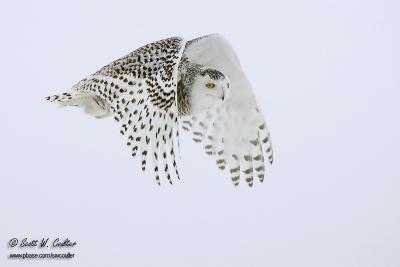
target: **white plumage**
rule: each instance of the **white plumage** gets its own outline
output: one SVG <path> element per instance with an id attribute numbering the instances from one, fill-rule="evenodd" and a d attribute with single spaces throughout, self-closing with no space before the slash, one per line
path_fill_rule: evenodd
<path id="1" fill-rule="evenodd" d="M 147 159 L 151 159 L 156 180 L 160 183 L 160 171 L 172 185 L 170 170 L 172 165 L 174 175 L 179 178 L 175 157 L 175 148 L 179 134 L 179 124 L 184 129 L 192 132 L 194 141 L 203 144 L 206 153 L 215 157 L 217 165 L 220 169 L 228 168 L 234 185 L 238 185 L 242 173 L 248 185 L 252 187 L 254 174 L 262 182 L 264 178 L 264 150 L 269 162 L 272 163 L 272 150 L 270 136 L 260 109 L 252 92 L 251 86 L 242 69 L 236 54 L 228 42 L 220 34 L 213 34 L 185 42 L 181 37 L 173 37 L 149 44 L 136 50 L 124 57 L 113 62 L 79 82 L 68 93 L 46 97 L 49 101 L 58 103 L 64 106 L 80 106 L 88 113 L 100 119 L 111 114 L 121 125 L 121 134 L 127 135 L 127 144 L 131 149 L 132 156 L 140 155 L 143 171 L 146 167 Z"/>

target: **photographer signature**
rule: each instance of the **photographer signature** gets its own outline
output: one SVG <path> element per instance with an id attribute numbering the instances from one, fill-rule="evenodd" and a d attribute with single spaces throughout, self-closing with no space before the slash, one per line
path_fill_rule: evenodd
<path id="1" fill-rule="evenodd" d="M 66 237 L 63 241 L 59 238 L 55 238 L 54 240 L 50 241 L 50 238 L 35 239 L 29 240 L 28 238 L 24 238 L 20 240 L 19 241 L 17 238 L 13 238 L 9 240 L 9 246 L 12 247 L 28 248 L 33 247 L 46 248 L 50 246 L 54 248 L 69 248 L 73 247 L 77 245 L 77 242 L 71 240 L 67 238 Z"/>

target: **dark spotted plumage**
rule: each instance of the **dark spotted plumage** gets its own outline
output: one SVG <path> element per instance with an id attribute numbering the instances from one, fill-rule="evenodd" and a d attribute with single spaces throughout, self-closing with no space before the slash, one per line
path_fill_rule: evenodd
<path id="1" fill-rule="evenodd" d="M 188 91 L 187 93 L 184 84 L 182 80 L 179 80 L 177 86 L 177 95 L 178 99 L 181 99 L 177 102 L 178 106 L 178 111 L 180 115 L 189 115 L 190 113 L 190 107 Z"/>
<path id="2" fill-rule="evenodd" d="M 226 40 L 219 35 L 215 34 L 197 38 L 188 42 L 179 37 L 174 37 L 155 42 L 144 46 L 119 59 L 112 62 L 75 84 L 70 92 L 51 96 L 45 99 L 66 106 L 80 106 L 88 113 L 98 118 L 106 117 L 110 115 L 120 124 L 120 133 L 127 138 L 126 143 L 133 157 L 137 157 L 143 171 L 149 168 L 147 160 L 151 159 L 153 173 L 157 183 L 161 183 L 160 177 L 165 177 L 172 184 L 174 176 L 180 179 L 176 159 L 175 146 L 179 146 L 179 125 L 185 130 L 192 132 L 194 141 L 201 144 L 207 154 L 213 156 L 219 169 L 227 171 L 230 175 L 234 185 L 239 185 L 241 176 L 249 186 L 253 185 L 255 177 L 262 182 L 265 174 L 264 153 L 269 163 L 274 160 L 270 135 L 261 112 L 251 91 L 251 87 L 241 68 L 236 55 Z M 193 99 L 193 87 L 202 89 L 210 83 L 209 89 L 216 87 L 222 89 L 222 96 L 213 95 L 211 91 L 203 92 L 202 98 Z M 198 111 L 194 105 L 210 97 L 212 98 L 221 97 L 222 101 L 216 106 L 207 106 L 206 110 Z M 224 94 L 230 91 L 226 100 Z"/>
<path id="3" fill-rule="evenodd" d="M 140 155 L 142 170 L 146 169 L 148 155 L 152 155 L 156 181 L 160 184 L 159 170 L 163 170 L 164 176 L 172 183 L 171 175 L 169 173 L 168 162 L 170 157 L 177 176 L 178 174 L 173 143 L 171 139 L 179 129 L 175 126 L 178 113 L 176 100 L 177 72 L 185 43 L 182 38 L 173 37 L 146 45 L 98 70 L 93 74 L 77 83 L 72 89 L 72 93 L 66 93 L 59 96 L 48 97 L 48 100 L 57 102 L 63 105 L 69 105 L 68 100 L 86 108 L 90 104 L 95 105 L 86 111 L 92 115 L 100 110 L 114 116 L 115 120 L 121 124 L 120 134 L 127 135 L 127 144 L 131 149 L 131 153 L 133 157 Z M 162 168 L 159 168 L 158 159 L 162 159 Z"/>
<path id="4" fill-rule="evenodd" d="M 225 77 L 225 75 L 221 72 L 217 70 L 208 68 L 204 70 L 199 74 L 203 76 L 207 75 L 211 77 L 211 78 L 215 80 L 224 79 Z"/>

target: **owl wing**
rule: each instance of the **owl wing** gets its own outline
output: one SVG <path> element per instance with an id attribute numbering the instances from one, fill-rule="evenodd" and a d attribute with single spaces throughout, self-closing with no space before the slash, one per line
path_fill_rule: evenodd
<path id="1" fill-rule="evenodd" d="M 178 135 L 176 94 L 178 67 L 186 43 L 181 37 L 174 37 L 152 43 L 144 46 L 102 68 L 93 74 L 79 82 L 72 88 L 72 92 L 57 96 L 48 97 L 48 100 L 66 104 L 75 99 L 83 100 L 90 98 L 92 104 L 100 106 L 108 111 L 121 126 L 120 132 L 127 137 L 127 143 L 133 157 L 140 156 L 143 172 L 145 170 L 148 157 L 152 159 L 156 181 L 160 184 L 159 171 L 163 172 L 167 179 L 172 184 L 168 165 L 172 163 L 177 177 L 179 177 L 174 150 L 174 137 Z M 89 104 L 85 101 L 86 109 Z M 159 170 L 159 160 L 161 165 Z"/>
<path id="2" fill-rule="evenodd" d="M 219 168 L 224 170 L 227 165 L 231 174 L 231 178 L 234 184 L 238 186 L 241 172 L 249 186 L 253 186 L 253 179 L 254 173 L 262 183 L 265 171 L 264 160 L 264 150 L 270 164 L 273 160 L 273 154 L 270 136 L 262 113 L 253 93 L 252 88 L 241 66 L 237 56 L 230 44 L 220 34 L 211 34 L 187 42 L 184 52 L 184 58 L 193 63 L 201 64 L 219 70 L 229 76 L 230 82 L 229 90 L 226 99 L 221 105 L 198 116 L 183 119 L 182 124 L 183 129 L 192 131 L 194 141 L 202 143 L 207 154 L 214 155 Z"/>

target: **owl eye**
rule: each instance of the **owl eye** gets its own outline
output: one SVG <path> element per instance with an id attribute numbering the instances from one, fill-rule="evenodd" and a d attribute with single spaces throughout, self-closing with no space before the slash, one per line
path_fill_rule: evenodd
<path id="1" fill-rule="evenodd" d="M 210 82 L 208 83 L 206 83 L 206 87 L 209 89 L 211 89 L 215 87 L 215 84 Z"/>

